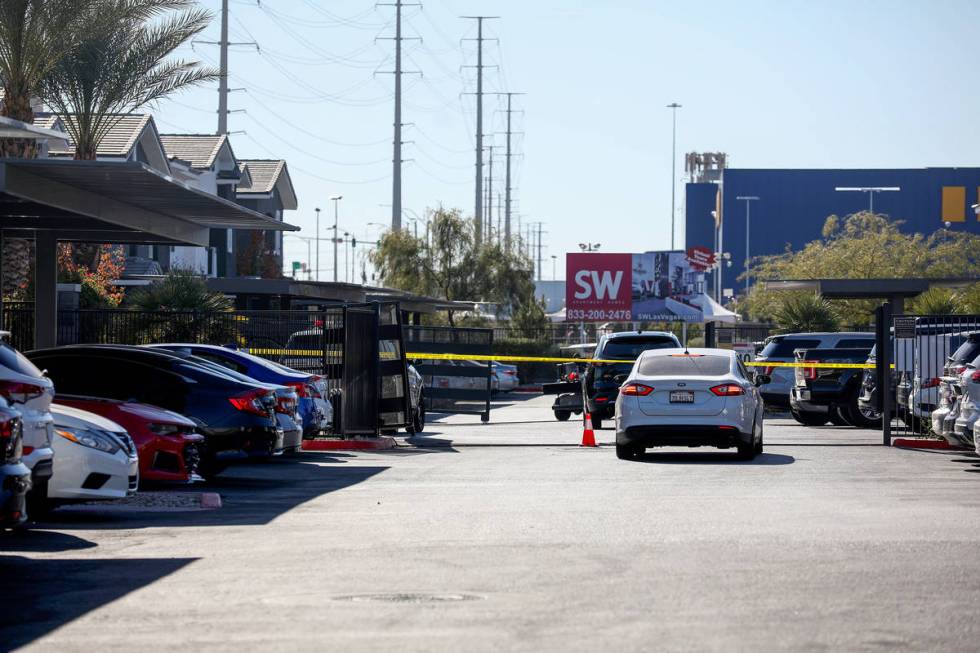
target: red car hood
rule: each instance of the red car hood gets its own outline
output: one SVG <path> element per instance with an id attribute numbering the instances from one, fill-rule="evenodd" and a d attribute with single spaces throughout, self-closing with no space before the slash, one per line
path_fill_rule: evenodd
<path id="1" fill-rule="evenodd" d="M 194 431 L 195 423 L 187 418 L 175 412 L 147 404 L 98 398 L 64 396 L 55 398 L 57 402 L 77 407 L 112 419 L 113 414 L 120 413 L 132 416 L 145 421 L 184 427 L 189 431 Z"/>

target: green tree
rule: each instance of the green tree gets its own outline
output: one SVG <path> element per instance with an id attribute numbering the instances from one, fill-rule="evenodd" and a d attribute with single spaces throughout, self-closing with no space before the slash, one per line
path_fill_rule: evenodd
<path id="1" fill-rule="evenodd" d="M 908 308 L 908 312 L 926 315 L 948 315 L 962 312 L 964 302 L 958 293 L 948 288 L 934 287 L 913 299 Z"/>
<path id="2" fill-rule="evenodd" d="M 75 158 L 95 160 L 99 143 L 123 115 L 185 88 L 218 79 L 218 70 L 200 66 L 198 62 L 170 58 L 172 52 L 206 28 L 212 16 L 208 11 L 198 8 L 193 0 L 100 0 L 100 19 L 90 21 L 83 39 L 69 56 L 62 57 L 41 81 L 41 94 L 54 111 L 62 116 L 65 127 L 75 144 Z"/>
<path id="3" fill-rule="evenodd" d="M 532 298 L 519 303 L 513 313 L 511 326 L 517 331 L 519 336 L 528 339 L 541 339 L 542 331 L 550 325 L 546 315 L 544 302 Z"/>
<path id="4" fill-rule="evenodd" d="M 500 245 L 491 243 L 476 247 L 471 222 L 465 219 L 459 210 L 440 209 L 431 213 L 427 238 L 416 238 L 406 231 L 388 232 L 382 238 L 379 246 L 371 256 L 382 283 L 390 287 L 444 299 L 492 303 L 496 305 L 498 318 L 511 315 L 519 304 L 534 300 L 533 266 L 527 258 L 504 250 Z M 448 311 L 448 321 L 451 326 L 456 326 L 456 312 Z"/>
<path id="5" fill-rule="evenodd" d="M 127 295 L 129 307 L 141 311 L 136 321 L 139 342 L 199 342 L 215 344 L 223 344 L 237 341 L 244 319 L 231 313 L 232 303 L 222 293 L 209 291 L 205 280 L 192 271 L 176 269 L 169 272 L 163 280 Z"/>
<path id="6" fill-rule="evenodd" d="M 963 232 L 949 232 L 941 230 L 928 236 L 902 233 L 899 228 L 902 223 L 877 214 L 862 212 L 842 218 L 832 216 L 824 223 L 823 238 L 810 242 L 797 252 L 788 247 L 783 254 L 753 258 L 750 275 L 755 283 L 747 299 L 740 306 L 748 318 L 770 320 L 784 301 L 781 292 L 766 290 L 763 281 L 770 280 L 796 280 L 819 279 L 980 277 L 980 236 Z M 834 301 L 838 314 L 845 317 L 846 326 L 864 326 L 870 323 L 876 300 Z"/>
<path id="7" fill-rule="evenodd" d="M 780 330 L 790 333 L 798 332 L 837 331 L 840 325 L 840 321 L 831 304 L 819 295 L 808 293 L 785 293 L 778 299 L 773 318 Z"/>
<path id="8" fill-rule="evenodd" d="M 231 310 L 232 306 L 230 300 L 220 292 L 209 291 L 205 280 L 191 270 L 173 269 L 163 279 L 144 288 L 130 293 L 128 304 L 132 308 L 145 311 L 181 311 L 222 312 Z"/>

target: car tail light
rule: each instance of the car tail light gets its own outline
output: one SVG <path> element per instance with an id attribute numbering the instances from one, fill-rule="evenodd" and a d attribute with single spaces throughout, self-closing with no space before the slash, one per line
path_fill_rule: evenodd
<path id="1" fill-rule="evenodd" d="M 621 393 L 628 396 L 647 396 L 656 388 L 637 383 L 631 383 L 623 386 L 620 390 Z"/>
<path id="2" fill-rule="evenodd" d="M 763 374 L 769 376 L 771 376 L 774 372 L 776 370 L 776 366 L 768 365 L 770 366 L 765 366 L 763 369 Z"/>
<path id="3" fill-rule="evenodd" d="M 0 450 L 3 454 L 3 462 L 9 462 L 18 460 L 22 456 L 20 432 L 21 434 L 21 420 L 16 417 L 9 417 L 0 422 Z"/>
<path id="4" fill-rule="evenodd" d="M 598 403 L 604 403 L 609 401 L 608 397 L 603 396 L 599 396 L 595 398 L 595 402 Z"/>
<path id="5" fill-rule="evenodd" d="M 516 371 L 507 369 L 509 370 L 507 370 L 504 371 L 505 375 L 514 376 L 516 375 Z"/>
<path id="6" fill-rule="evenodd" d="M 577 372 L 571 372 L 568 376 L 568 381 L 571 382 L 577 381 L 579 377 Z"/>
<path id="7" fill-rule="evenodd" d="M 817 378 L 817 368 L 813 367 L 803 367 L 803 378 L 807 380 L 813 380 Z M 800 363 L 804 365 L 809 364 L 814 364 L 818 361 L 800 361 Z"/>
<path id="8" fill-rule="evenodd" d="M 959 366 L 955 368 L 955 375 L 959 375 L 966 371 L 966 366 Z"/>
<path id="9" fill-rule="evenodd" d="M 921 388 L 925 389 L 937 387 L 939 386 L 941 381 L 940 378 L 933 377 L 931 378 L 924 379 Z"/>
<path id="10" fill-rule="evenodd" d="M 265 417 L 269 415 L 268 411 L 262 403 L 262 399 L 268 395 L 268 391 L 261 389 L 253 389 L 228 398 L 230 402 L 237 410 Z"/>
<path id="11" fill-rule="evenodd" d="M 288 396 L 278 396 L 277 394 L 275 408 L 276 412 L 283 413 L 283 414 L 292 415 L 296 412 L 297 402 Z"/>
<path id="12" fill-rule="evenodd" d="M 711 388 L 710 391 L 717 396 L 722 396 L 720 397 L 743 395 L 745 394 L 744 390 L 739 384 L 723 384 Z"/>
<path id="13" fill-rule="evenodd" d="M 970 379 L 973 382 L 980 382 L 980 371 L 976 371 L 971 374 Z"/>
<path id="14" fill-rule="evenodd" d="M 308 396 L 308 391 L 307 382 L 289 382 L 284 385 L 294 388 L 299 397 L 303 397 L 304 398 Z"/>
<path id="15" fill-rule="evenodd" d="M 41 396 L 44 394 L 45 388 L 41 386 L 29 383 L 9 381 L 0 381 L 0 396 L 12 401 L 23 403 Z"/>

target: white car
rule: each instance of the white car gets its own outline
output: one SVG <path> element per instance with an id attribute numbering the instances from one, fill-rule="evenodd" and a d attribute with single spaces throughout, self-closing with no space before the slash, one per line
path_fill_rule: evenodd
<path id="1" fill-rule="evenodd" d="M 643 351 L 620 388 L 616 404 L 616 453 L 620 459 L 632 459 L 642 454 L 646 448 L 664 446 L 711 446 L 721 448 L 737 447 L 740 459 L 752 459 L 763 451 L 763 401 L 757 386 L 769 381 L 767 375 L 757 374 L 753 382 L 736 352 L 719 349 L 658 349 Z"/>
<path id="2" fill-rule="evenodd" d="M 501 363 L 494 361 L 492 364 L 492 390 L 499 392 L 509 392 L 517 388 L 520 383 L 516 365 L 510 365 Z"/>
<path id="3" fill-rule="evenodd" d="M 53 403 L 52 410 L 55 422 L 53 443 L 56 457 L 55 472 L 47 486 L 47 499 L 50 505 L 64 502 L 122 498 L 136 493 L 139 480 L 138 458 L 135 444 L 125 430 L 115 422 L 90 412 Z"/>
<path id="4" fill-rule="evenodd" d="M 959 399 L 959 411 L 954 424 L 952 438 L 962 444 L 974 446 L 974 427 L 980 419 L 980 371 L 972 362 L 960 376 L 960 385 L 961 393 Z"/>
<path id="5" fill-rule="evenodd" d="M 45 487 L 53 473 L 53 462 L 52 435 L 53 419 L 50 408 L 54 395 L 54 384 L 33 363 L 4 341 L 5 336 L 9 336 L 9 332 L 0 332 L 0 396 L 22 415 L 23 435 L 23 463 L 32 471 L 32 489 L 29 495 L 31 502 L 37 496 L 43 496 Z"/>

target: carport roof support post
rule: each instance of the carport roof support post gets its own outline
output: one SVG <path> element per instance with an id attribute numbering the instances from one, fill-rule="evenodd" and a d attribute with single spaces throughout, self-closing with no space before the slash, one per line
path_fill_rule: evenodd
<path id="1" fill-rule="evenodd" d="M 53 231 L 38 229 L 35 233 L 35 269 L 34 290 L 35 298 L 34 345 L 37 349 L 57 346 L 57 237 Z"/>

